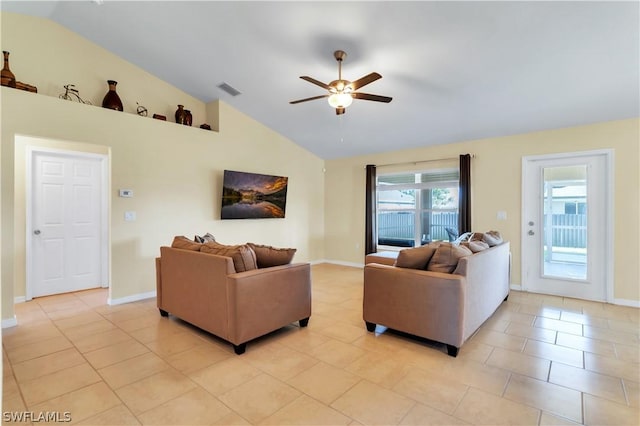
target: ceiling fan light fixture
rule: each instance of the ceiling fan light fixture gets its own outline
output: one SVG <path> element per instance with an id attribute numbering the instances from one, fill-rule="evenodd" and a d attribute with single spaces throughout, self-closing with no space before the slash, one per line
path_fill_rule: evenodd
<path id="1" fill-rule="evenodd" d="M 353 98 L 350 94 L 346 93 L 336 93 L 328 96 L 328 101 L 329 105 L 333 108 L 345 108 L 351 105 Z"/>

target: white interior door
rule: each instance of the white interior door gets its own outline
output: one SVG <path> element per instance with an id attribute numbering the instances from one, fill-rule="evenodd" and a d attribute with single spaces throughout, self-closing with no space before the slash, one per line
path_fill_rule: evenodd
<path id="1" fill-rule="evenodd" d="M 523 289 L 527 291 L 593 300 L 607 300 L 609 296 L 608 268 L 612 244 L 612 227 L 610 222 L 612 201 L 609 180 L 609 152 L 588 152 L 523 158 L 522 276 Z"/>
<path id="2" fill-rule="evenodd" d="M 82 156 L 65 153 L 34 151 L 32 157 L 32 190 L 30 231 L 31 235 L 30 290 L 28 296 L 35 297 L 106 286 L 104 268 L 105 236 L 103 231 L 105 210 L 104 197 L 103 158 L 94 156 Z"/>

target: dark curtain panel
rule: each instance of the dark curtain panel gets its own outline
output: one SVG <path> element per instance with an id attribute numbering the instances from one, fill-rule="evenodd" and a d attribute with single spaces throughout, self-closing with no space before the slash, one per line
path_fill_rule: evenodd
<path id="1" fill-rule="evenodd" d="M 376 165 L 366 165 L 366 200 L 365 215 L 365 255 L 368 254 L 377 252 L 377 235 L 376 212 Z"/>
<path id="2" fill-rule="evenodd" d="M 458 235 L 461 235 L 466 232 L 471 232 L 471 198 L 470 194 L 471 182 L 471 157 L 469 154 L 460 155 L 460 160 L 459 171 L 460 175 L 459 180 L 459 212 Z"/>

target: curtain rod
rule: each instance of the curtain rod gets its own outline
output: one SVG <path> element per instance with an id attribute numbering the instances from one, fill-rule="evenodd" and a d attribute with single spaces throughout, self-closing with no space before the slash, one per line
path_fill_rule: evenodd
<path id="1" fill-rule="evenodd" d="M 450 160 L 457 160 L 460 158 L 458 157 L 450 157 L 446 158 L 432 159 L 426 160 L 422 160 L 411 162 L 402 162 L 385 164 L 375 165 L 377 167 L 393 166 L 398 165 L 402 165 L 411 164 L 416 165 L 422 163 L 441 161 Z M 476 154 L 472 154 L 470 158 L 476 158 Z"/>

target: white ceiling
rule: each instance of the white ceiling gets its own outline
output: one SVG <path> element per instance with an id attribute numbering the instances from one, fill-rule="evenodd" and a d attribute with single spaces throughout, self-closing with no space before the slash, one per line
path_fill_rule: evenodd
<path id="1" fill-rule="evenodd" d="M 513 2 L 331 2 L 108 1 L 2 2 L 2 10 L 46 17 L 64 26 L 203 101 L 220 99 L 278 132 L 322 158 L 329 159 L 585 124 L 640 116 L 639 72 L 640 31 L 638 2 L 555 2 L 551 1 Z M 332 53 L 340 48 L 349 54 L 343 65 L 343 78 L 354 80 L 376 70 L 384 77 L 360 91 L 394 97 L 390 104 L 356 100 L 341 117 L 323 99 L 291 106 L 288 101 L 323 94 L 323 89 L 298 78 L 304 74 L 327 83 L 337 78 L 337 65 Z M 225 81 L 243 94 L 233 97 L 216 87 Z"/>

